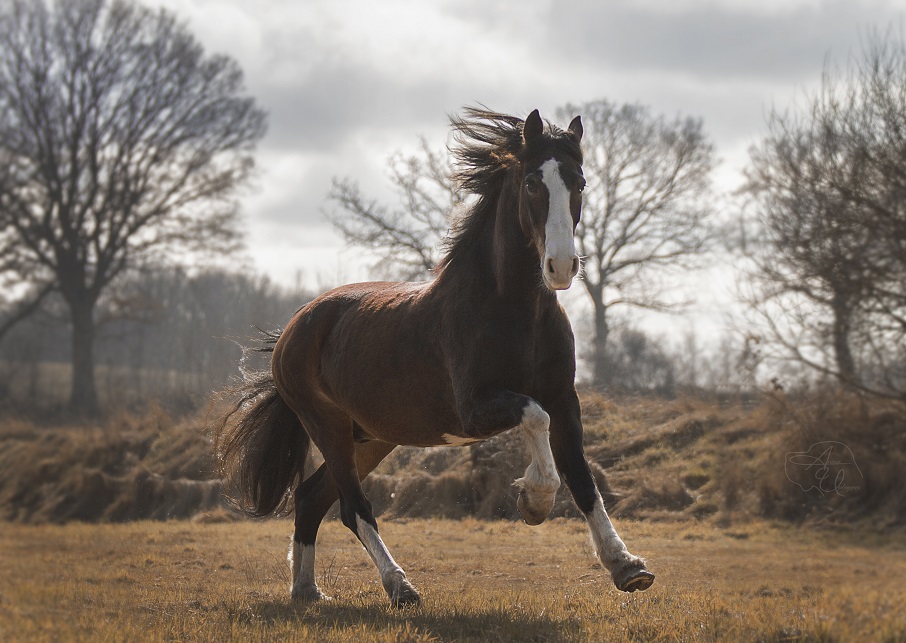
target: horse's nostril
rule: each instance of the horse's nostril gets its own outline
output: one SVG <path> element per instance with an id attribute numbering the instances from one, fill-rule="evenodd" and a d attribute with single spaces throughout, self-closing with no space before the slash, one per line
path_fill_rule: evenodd
<path id="1" fill-rule="evenodd" d="M 554 263 L 553 258 L 548 258 L 546 263 L 548 272 L 553 275 L 555 272 Z"/>
<path id="2" fill-rule="evenodd" d="M 574 257 L 572 261 L 572 274 L 574 275 L 578 273 L 579 269 L 579 261 L 578 257 Z"/>

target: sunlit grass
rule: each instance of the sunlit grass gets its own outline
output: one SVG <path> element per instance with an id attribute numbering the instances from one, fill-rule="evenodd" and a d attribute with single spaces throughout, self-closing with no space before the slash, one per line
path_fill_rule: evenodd
<path id="1" fill-rule="evenodd" d="M 4 523 L 0 528 L 0 637 L 5 641 L 66 640 L 232 640 L 417 641 L 440 640 L 508 641 L 513 640 L 768 640 L 906 641 L 906 549 L 892 537 L 875 536 L 862 544 L 857 534 L 806 532 L 757 522 L 724 530 L 691 522 L 674 524 L 621 521 L 618 526 L 633 551 L 647 557 L 658 578 L 650 591 L 628 595 L 618 592 L 592 557 L 584 523 L 559 519 L 533 529 L 519 523 L 433 520 L 383 521 L 380 528 L 389 547 L 424 596 L 420 608 L 390 609 L 370 559 L 339 522 L 326 522 L 319 539 L 318 575 L 322 588 L 336 600 L 316 605 L 293 604 L 289 598 L 286 553 L 290 522 L 211 524 L 178 522 L 111 525 L 27 526 Z"/>

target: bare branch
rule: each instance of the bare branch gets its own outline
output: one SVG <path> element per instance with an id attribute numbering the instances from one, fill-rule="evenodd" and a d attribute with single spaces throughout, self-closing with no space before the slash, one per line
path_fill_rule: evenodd
<path id="1" fill-rule="evenodd" d="M 399 196 L 400 206 L 396 209 L 389 209 L 365 198 L 356 183 L 350 179 L 334 179 L 328 198 L 339 210 L 327 211 L 327 216 L 348 243 L 375 251 L 379 259 L 373 267 L 384 276 L 409 280 L 430 278 L 440 258 L 440 244 L 449 227 L 451 212 L 463 203 L 464 196 L 453 181 L 449 158 L 445 154 L 432 149 L 426 139 L 421 138 L 419 150 L 412 155 L 393 154 L 388 160 L 388 172 L 391 184 Z"/>
<path id="2" fill-rule="evenodd" d="M 9 315 L 5 317 L 0 325 L 0 340 L 17 324 L 32 315 L 40 308 L 41 304 L 44 300 L 56 287 L 51 283 L 39 288 L 36 292 L 23 303 L 21 303 L 17 309 Z"/>

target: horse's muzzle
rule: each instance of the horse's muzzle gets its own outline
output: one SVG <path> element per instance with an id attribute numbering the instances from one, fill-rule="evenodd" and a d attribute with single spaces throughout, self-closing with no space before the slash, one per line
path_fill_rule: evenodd
<path id="1" fill-rule="evenodd" d="M 575 255 L 556 258 L 548 255 L 545 258 L 542 268 L 543 277 L 545 285 L 551 290 L 564 290 L 570 287 L 573 279 L 579 271 L 579 258 Z"/>

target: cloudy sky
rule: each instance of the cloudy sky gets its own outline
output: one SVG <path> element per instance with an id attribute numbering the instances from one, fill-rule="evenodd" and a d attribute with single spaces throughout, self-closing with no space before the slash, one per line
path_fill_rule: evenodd
<path id="1" fill-rule="evenodd" d="M 524 115 L 536 107 L 549 116 L 557 106 L 602 98 L 648 104 L 656 114 L 701 116 L 723 162 L 714 176 L 719 190 L 736 184 L 749 147 L 764 131 L 764 114 L 774 106 L 783 107 L 817 84 L 826 57 L 844 63 L 871 30 L 902 29 L 906 3 L 880 0 L 618 0 L 587 2 L 456 0 L 421 1 L 264 0 L 158 0 L 185 20 L 209 51 L 230 54 L 242 64 L 250 91 L 270 113 L 270 130 L 259 150 L 260 177 L 243 203 L 249 251 L 257 269 L 290 286 L 299 276 L 310 287 L 366 278 L 359 252 L 344 248 L 322 215 L 331 177 L 353 176 L 371 196 L 389 198 L 384 162 L 393 151 L 411 149 L 421 134 L 439 146 L 445 143 L 447 116 L 466 104 L 482 103 L 496 110 Z"/>

